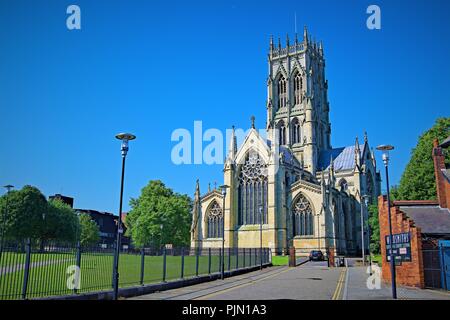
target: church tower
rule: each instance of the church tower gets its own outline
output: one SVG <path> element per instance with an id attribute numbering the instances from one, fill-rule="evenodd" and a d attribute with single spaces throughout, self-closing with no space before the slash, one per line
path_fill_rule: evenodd
<path id="1" fill-rule="evenodd" d="M 287 35 L 286 44 L 283 48 L 279 38 L 276 48 L 271 37 L 269 50 L 268 61 L 269 72 L 267 84 L 268 91 L 267 108 L 267 129 L 275 129 L 277 143 L 290 148 L 297 159 L 303 165 L 304 169 L 314 174 L 321 169 L 317 167 L 320 151 L 331 149 L 330 139 L 331 127 L 329 120 L 329 104 L 327 95 L 328 83 L 325 77 L 325 62 L 322 43 L 319 44 L 311 39 L 305 26 L 303 37 L 303 41 L 299 42 L 296 35 L 292 45 Z"/>

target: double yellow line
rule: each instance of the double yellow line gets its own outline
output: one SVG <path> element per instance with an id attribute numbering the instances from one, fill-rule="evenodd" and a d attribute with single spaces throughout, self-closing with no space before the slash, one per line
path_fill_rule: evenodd
<path id="1" fill-rule="evenodd" d="M 345 278 L 347 270 L 347 268 L 345 268 L 341 271 L 340 276 L 335 291 L 332 297 L 332 300 L 339 300 L 342 291 L 343 285 L 345 282 Z"/>

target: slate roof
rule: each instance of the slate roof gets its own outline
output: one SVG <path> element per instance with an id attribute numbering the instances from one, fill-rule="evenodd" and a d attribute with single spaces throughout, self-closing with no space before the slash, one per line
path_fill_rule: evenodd
<path id="1" fill-rule="evenodd" d="M 345 147 L 330 149 L 331 150 L 322 151 L 319 156 L 318 166 L 320 170 L 325 170 L 329 168 L 331 160 L 331 156 L 333 158 L 334 166 L 334 170 L 337 171 L 352 170 L 355 166 L 355 145 Z M 361 158 L 363 154 L 363 145 L 360 145 Z"/>
<path id="2" fill-rule="evenodd" d="M 440 147 L 445 148 L 449 147 L 450 145 L 450 136 L 446 138 L 440 145 Z"/>
<path id="3" fill-rule="evenodd" d="M 416 226 L 421 228 L 421 232 L 425 234 L 450 234 L 450 213 L 449 209 L 445 208 L 444 209 L 437 206 L 400 206 L 400 210 L 406 214 L 406 215 L 414 220 Z"/>

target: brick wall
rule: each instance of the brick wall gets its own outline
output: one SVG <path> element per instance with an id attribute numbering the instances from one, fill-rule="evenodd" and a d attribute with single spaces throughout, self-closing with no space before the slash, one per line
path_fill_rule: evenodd
<path id="1" fill-rule="evenodd" d="M 436 189 L 438 201 L 441 208 L 449 208 L 450 202 L 450 184 L 444 176 L 441 170 L 446 170 L 445 163 L 445 157 L 442 148 L 438 145 L 438 141 L 436 138 L 433 143 L 433 150 L 432 154 L 433 158 L 435 175 L 436 185 Z"/>
<path id="2" fill-rule="evenodd" d="M 424 288 L 424 277 L 422 255 L 422 241 L 420 228 L 414 226 L 414 221 L 409 218 L 400 210 L 398 206 L 392 205 L 391 208 L 392 233 L 394 234 L 406 232 L 410 232 L 411 244 L 411 262 L 402 262 L 402 266 L 396 266 L 396 279 L 397 285 L 400 285 Z M 382 281 L 390 283 L 391 281 L 390 263 L 386 259 L 386 249 L 385 236 L 389 234 L 388 214 L 387 201 L 385 196 L 379 196 L 378 202 L 380 229 L 381 252 L 382 258 Z"/>

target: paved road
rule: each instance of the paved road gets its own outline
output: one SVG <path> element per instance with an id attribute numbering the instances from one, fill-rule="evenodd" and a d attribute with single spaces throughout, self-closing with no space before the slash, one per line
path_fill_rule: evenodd
<path id="1" fill-rule="evenodd" d="M 385 284 L 380 281 L 377 289 L 376 282 L 372 280 L 371 285 L 372 289 L 368 288 L 367 281 L 369 277 L 368 267 L 349 267 L 347 273 L 342 298 L 350 300 L 388 300 L 392 299 L 392 293 L 390 285 Z M 399 286 L 397 288 L 397 295 L 398 299 L 403 300 L 450 300 L 450 292 L 446 291 L 425 289 L 426 290 Z"/>
<path id="2" fill-rule="evenodd" d="M 369 275 L 366 271 L 368 267 L 362 267 L 349 259 L 348 268 L 327 268 L 327 262 L 306 262 L 296 268 L 290 268 L 286 266 L 266 268 L 262 271 L 257 271 L 237 276 L 177 289 L 160 292 L 132 298 L 138 300 L 265 300 L 290 299 L 295 300 L 327 300 L 331 299 L 338 300 L 387 300 L 391 299 L 390 287 L 380 282 L 380 288 L 369 289 L 367 282 Z M 450 299 L 450 292 L 434 290 L 425 290 L 402 287 L 398 287 L 398 299 Z"/>
<path id="3" fill-rule="evenodd" d="M 339 284 L 343 277 L 344 268 L 328 268 L 325 262 L 307 262 L 301 266 L 295 268 L 283 267 L 277 267 L 267 268 L 262 271 L 256 271 L 247 274 L 200 284 L 192 286 L 132 298 L 139 300 L 222 300 L 234 299 L 261 300 L 284 299 L 299 299 L 303 300 L 312 299 L 331 299 L 334 297 Z M 340 291 L 342 295 L 342 285 Z"/>

